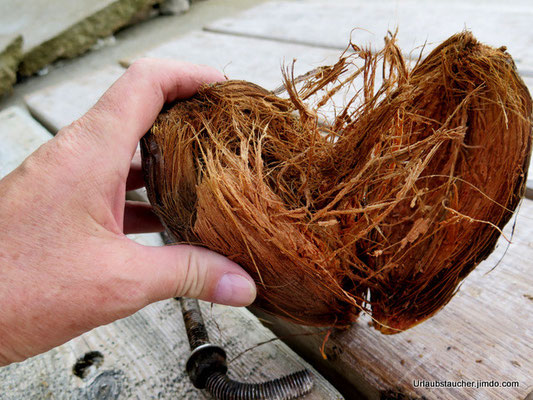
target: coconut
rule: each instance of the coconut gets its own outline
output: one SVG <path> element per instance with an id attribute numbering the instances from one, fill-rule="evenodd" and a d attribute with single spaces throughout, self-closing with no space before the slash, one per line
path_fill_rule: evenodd
<path id="1" fill-rule="evenodd" d="M 252 83 L 232 80 L 202 87 L 194 97 L 167 106 L 141 141 L 144 174 L 150 203 L 176 242 L 202 245 L 236 261 L 255 279 L 259 291 L 255 306 L 299 324 L 344 327 L 354 322 L 362 311 L 370 314 L 376 327 L 383 333 L 396 333 L 413 326 L 435 314 L 454 296 L 461 281 L 492 252 L 503 228 L 518 205 L 524 190 L 531 146 L 532 99 L 505 48 L 496 49 L 478 42 L 469 31 L 450 37 L 410 69 L 393 37 L 388 38 L 382 51 L 374 52 L 351 45 L 335 65 L 319 68 L 298 79 L 285 70 L 285 99 Z M 319 117 L 343 91 L 355 89 L 332 119 Z"/>

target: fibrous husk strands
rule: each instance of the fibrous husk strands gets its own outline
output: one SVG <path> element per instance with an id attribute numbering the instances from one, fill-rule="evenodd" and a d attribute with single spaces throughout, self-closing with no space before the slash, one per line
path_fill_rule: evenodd
<path id="1" fill-rule="evenodd" d="M 164 111 L 142 141 L 144 171 L 150 200 L 161 219 L 178 242 L 200 244 L 225 255 L 242 265 L 258 283 L 258 307 L 298 323 L 322 326 L 348 326 L 362 310 L 371 313 L 376 327 L 386 334 L 406 329 L 431 316 L 450 300 L 462 279 L 492 251 L 503 228 L 520 201 L 524 186 L 531 145 L 531 98 L 506 51 L 481 44 L 468 31 L 454 35 L 409 69 L 393 37 L 387 38 L 384 49 L 376 54 L 352 45 L 352 51 L 344 53 L 335 65 L 314 70 L 297 84 L 289 71 L 285 71 L 285 99 L 251 83 L 234 80 L 203 87 L 192 99 L 178 102 Z M 332 119 L 322 121 L 319 117 L 343 91 L 356 89 Z"/>

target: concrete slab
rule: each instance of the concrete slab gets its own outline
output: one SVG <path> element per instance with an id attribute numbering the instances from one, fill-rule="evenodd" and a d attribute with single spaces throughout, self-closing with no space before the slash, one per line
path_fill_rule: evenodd
<path id="1" fill-rule="evenodd" d="M 333 2 L 322 0 L 291 2 L 283 1 L 269 2 L 246 11 L 237 16 L 220 20 L 208 25 L 207 30 L 247 36 L 266 38 L 279 41 L 301 43 L 315 46 L 345 49 L 350 37 L 358 45 L 370 44 L 374 48 L 381 48 L 387 31 L 399 28 L 399 43 L 406 53 L 413 51 L 412 55 L 416 58 L 422 45 L 427 42 L 426 50 L 429 50 L 451 35 L 466 28 L 471 30 L 482 41 L 497 47 L 507 46 L 520 68 L 533 76 L 533 32 L 530 27 L 533 16 L 533 3 L 522 0 L 502 3 L 495 0 L 484 2 L 478 0 L 466 1 L 455 0 L 445 1 L 405 0 L 400 2 L 392 0 L 379 0 L 370 2 L 362 0 L 345 0 Z"/>
<path id="2" fill-rule="evenodd" d="M 48 64 L 59 58 L 72 58 L 88 50 L 100 38 L 108 36 L 118 29 L 126 25 L 137 15 L 160 0 L 97 0 L 89 2 L 67 1 L 54 1 L 38 0 L 32 1 L 16 0 L 0 3 L 0 34 L 21 34 L 24 38 L 24 58 L 20 66 L 20 73 L 25 76 L 32 75 Z"/>
<path id="3" fill-rule="evenodd" d="M 185 373 L 184 365 L 190 351 L 178 303 L 172 299 L 151 305 L 129 317 L 95 329 L 48 352 L 19 363 L 0 368 L 0 398 L 8 400 L 21 400 L 30 398 L 49 399 L 157 399 L 210 399 L 207 394 L 194 388 Z M 231 361 L 229 365 L 231 377 L 248 383 L 275 378 L 303 368 L 310 368 L 315 377 L 315 387 L 306 400 L 342 399 L 341 395 L 322 377 L 267 329 L 247 309 L 218 306 L 202 302 L 202 308 L 211 340 L 225 348 Z M 52 136 L 32 119 L 26 111 L 19 108 L 10 108 L 0 112 L 0 135 L 2 142 L 0 149 L 0 178 L 16 167 L 32 152 Z M 102 364 L 92 369 L 84 379 L 74 376 L 72 369 L 77 360 L 91 351 L 99 351 L 103 357 Z M 152 246 L 162 246 L 162 241 L 158 234 L 130 235 L 130 238 L 142 244 Z"/>
<path id="4" fill-rule="evenodd" d="M 12 87 L 16 80 L 18 67 L 22 59 L 22 37 L 15 35 L 0 35 L 0 98 L 6 94 L 12 92 Z"/>

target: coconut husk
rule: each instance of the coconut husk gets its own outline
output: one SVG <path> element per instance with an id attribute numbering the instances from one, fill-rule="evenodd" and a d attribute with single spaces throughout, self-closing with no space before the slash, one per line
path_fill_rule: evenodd
<path id="1" fill-rule="evenodd" d="M 531 146 L 532 97 L 517 73 L 512 59 L 503 48 L 497 49 L 481 44 L 468 31 L 452 36 L 410 69 L 393 37 L 387 38 L 384 49 L 376 53 L 351 45 L 335 65 L 316 69 L 300 79 L 294 78 L 289 67 L 285 72 L 285 99 L 253 83 L 232 80 L 202 87 L 193 98 L 175 103 L 164 110 L 141 143 L 144 171 L 150 202 L 177 242 L 198 244 L 228 256 L 246 269 L 258 284 L 257 307 L 300 324 L 343 327 L 353 323 L 361 312 L 368 312 L 381 333 L 397 333 L 431 317 L 451 299 L 463 279 L 492 252 L 503 228 L 517 207 L 524 190 Z M 326 109 L 337 111 L 333 119 L 325 120 L 319 116 Z M 342 107 L 331 107 L 343 92 Z"/>

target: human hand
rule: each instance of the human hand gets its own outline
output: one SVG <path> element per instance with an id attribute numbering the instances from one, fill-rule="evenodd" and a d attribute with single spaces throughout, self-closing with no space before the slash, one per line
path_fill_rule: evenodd
<path id="1" fill-rule="evenodd" d="M 239 266 L 222 256 L 202 248 L 185 245 L 146 247 L 126 238 L 127 233 L 162 230 L 162 226 L 146 204 L 125 202 L 125 191 L 142 186 L 140 163 L 132 161 L 138 141 L 149 129 L 165 102 L 192 96 L 201 84 L 223 80 L 223 75 L 208 67 L 165 60 L 140 60 L 132 65 L 87 114 L 59 132 L 55 137 L 27 158 L 22 165 L 0 181 L 0 365 L 22 360 L 50 349 L 93 328 L 127 316 L 155 301 L 180 296 L 194 297 L 222 304 L 241 306 L 250 304 L 257 294 L 252 279 Z"/>

